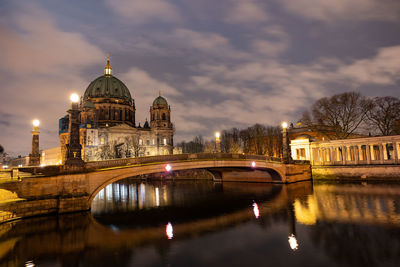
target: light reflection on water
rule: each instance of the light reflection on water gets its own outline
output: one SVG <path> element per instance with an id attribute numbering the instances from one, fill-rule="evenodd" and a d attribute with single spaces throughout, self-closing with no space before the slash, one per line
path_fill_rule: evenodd
<path id="1" fill-rule="evenodd" d="M 38 266 L 251 266 L 257 265 L 282 266 L 400 266 L 400 185 L 364 184 L 325 184 L 312 186 L 310 182 L 290 185 L 196 182 L 142 182 L 135 180 L 125 180 L 106 186 L 93 200 L 91 213 L 82 213 L 35 218 L 0 225 L 0 265 L 11 266 L 21 266 L 32 263 Z"/>

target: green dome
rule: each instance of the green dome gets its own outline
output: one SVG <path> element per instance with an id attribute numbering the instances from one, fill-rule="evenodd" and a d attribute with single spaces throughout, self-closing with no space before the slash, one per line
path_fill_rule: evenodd
<path id="1" fill-rule="evenodd" d="M 110 75 L 104 75 L 99 77 L 90 83 L 86 90 L 84 94 L 84 100 L 91 98 L 113 98 L 125 100 L 131 102 L 132 98 L 129 90 L 124 83 L 115 77 Z"/>
<path id="2" fill-rule="evenodd" d="M 158 96 L 153 102 L 153 106 L 158 105 L 168 105 L 168 104 L 166 100 L 166 99 L 161 96 Z"/>
<path id="3" fill-rule="evenodd" d="M 94 106 L 93 102 L 89 101 L 86 101 L 84 105 L 84 108 L 90 108 L 95 109 L 95 104 Z"/>

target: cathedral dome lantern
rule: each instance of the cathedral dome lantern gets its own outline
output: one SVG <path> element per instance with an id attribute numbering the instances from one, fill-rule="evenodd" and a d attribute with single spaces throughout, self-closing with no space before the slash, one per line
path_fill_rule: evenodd
<path id="1" fill-rule="evenodd" d="M 104 75 L 111 76 L 112 76 L 112 69 L 110 65 L 110 61 L 109 57 L 110 57 L 108 53 L 107 55 L 107 64 L 104 70 Z"/>
<path id="2" fill-rule="evenodd" d="M 122 123 L 126 123 L 132 126 L 135 126 L 135 107 L 134 100 L 131 95 L 129 90 L 126 85 L 112 74 L 112 68 L 111 68 L 109 55 L 107 55 L 107 62 L 104 71 L 104 75 L 97 78 L 90 83 L 85 92 L 83 98 L 83 103 L 84 107 L 88 102 L 92 102 L 95 107 L 98 120 L 100 124 L 105 124 L 114 125 Z"/>

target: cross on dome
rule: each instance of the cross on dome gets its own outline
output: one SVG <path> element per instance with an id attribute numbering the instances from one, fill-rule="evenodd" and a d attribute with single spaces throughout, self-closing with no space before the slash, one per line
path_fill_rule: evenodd
<path id="1" fill-rule="evenodd" d="M 112 69 L 110 65 L 110 55 L 108 52 L 107 57 L 107 64 L 104 70 L 104 75 L 108 75 L 111 76 L 112 74 Z"/>

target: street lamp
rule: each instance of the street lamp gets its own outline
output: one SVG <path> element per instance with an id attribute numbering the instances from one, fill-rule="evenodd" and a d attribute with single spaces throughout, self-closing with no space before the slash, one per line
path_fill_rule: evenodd
<path id="1" fill-rule="evenodd" d="M 288 133 L 287 130 L 288 124 L 285 120 L 281 125 L 282 126 L 283 148 L 283 159 L 285 163 L 289 163 L 291 160 L 290 150 L 289 143 Z"/>
<path id="2" fill-rule="evenodd" d="M 35 127 L 39 127 L 40 123 L 40 121 L 36 119 L 35 118 L 32 122 L 33 126 Z"/>
<path id="3" fill-rule="evenodd" d="M 73 93 L 72 95 L 71 93 L 70 99 L 72 103 L 78 103 L 79 101 L 79 95 L 75 93 Z"/>
<path id="4" fill-rule="evenodd" d="M 39 128 L 40 122 L 38 119 L 34 119 L 32 122 L 33 128 L 31 132 L 32 134 L 32 139 L 31 152 L 29 155 L 29 166 L 36 166 L 40 165 L 40 161 L 39 144 Z"/>
<path id="5" fill-rule="evenodd" d="M 220 138 L 220 132 L 216 132 L 215 134 L 216 142 L 216 151 L 217 153 L 221 152 L 220 141 L 221 143 Z"/>
<path id="6" fill-rule="evenodd" d="M 76 168 L 80 168 L 84 166 L 84 163 L 81 156 L 81 151 L 82 147 L 80 143 L 80 128 L 79 130 L 80 122 L 80 117 L 79 102 L 80 98 L 78 94 L 74 93 L 70 95 L 71 107 L 68 111 L 69 115 L 68 139 L 65 166 L 68 168 L 72 169 Z"/>

